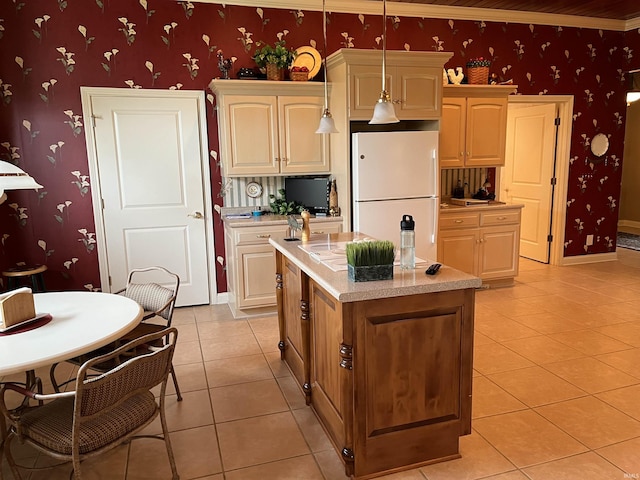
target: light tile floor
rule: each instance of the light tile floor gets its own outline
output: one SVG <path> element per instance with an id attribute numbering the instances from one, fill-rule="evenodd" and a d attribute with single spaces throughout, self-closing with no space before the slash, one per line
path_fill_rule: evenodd
<path id="1" fill-rule="evenodd" d="M 548 479 L 613 480 L 640 477 L 640 253 L 618 248 L 618 261 L 567 267 L 552 267 L 523 259 L 515 287 L 478 291 L 476 299 L 474 370 L 473 433 L 460 439 L 462 458 L 384 477 L 395 480 L 452 480 L 490 478 L 495 480 Z M 338 480 L 346 478 L 337 455 L 279 356 L 276 317 L 234 320 L 225 305 L 177 309 L 174 319 L 180 334 L 174 362 L 185 401 L 178 403 L 173 393 L 168 398 L 168 420 L 181 479 L 225 480 Z M 137 440 L 85 465 L 86 478 L 112 480 L 170 479 L 168 463 L 162 441 Z M 44 465 L 50 462 L 18 444 L 14 450 L 24 463 Z M 30 479 L 68 479 L 68 465 L 32 475 Z M 160 431 L 157 423 L 148 428 L 152 432 Z"/>

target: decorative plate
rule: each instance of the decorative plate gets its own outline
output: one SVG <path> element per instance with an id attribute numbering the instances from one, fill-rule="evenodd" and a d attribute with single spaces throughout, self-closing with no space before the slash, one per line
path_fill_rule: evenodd
<path id="1" fill-rule="evenodd" d="M 263 189 L 261 185 L 262 184 L 260 184 L 256 182 L 249 182 L 246 186 L 246 193 L 249 197 L 254 198 L 260 197 L 262 194 Z"/>
<path id="2" fill-rule="evenodd" d="M 603 156 L 607 151 L 609 147 L 609 141 L 607 136 L 602 133 L 597 133 L 593 138 L 591 144 L 591 150 L 593 154 L 599 157 Z"/>
<path id="3" fill-rule="evenodd" d="M 320 70 L 322 63 L 321 57 L 318 51 L 314 48 L 310 46 L 303 46 L 296 49 L 295 51 L 297 55 L 293 61 L 291 66 L 297 66 L 299 67 L 306 66 L 309 71 L 308 77 L 310 81 Z"/>

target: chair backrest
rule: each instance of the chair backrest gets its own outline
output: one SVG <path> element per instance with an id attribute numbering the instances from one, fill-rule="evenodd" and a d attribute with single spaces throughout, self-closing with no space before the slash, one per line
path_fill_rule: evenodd
<path id="1" fill-rule="evenodd" d="M 171 370 L 172 360 L 178 331 L 174 328 L 168 328 L 161 331 L 141 337 L 128 343 L 108 354 L 96 357 L 86 362 L 80 367 L 76 381 L 76 410 L 73 416 L 77 419 L 94 415 L 108 409 L 114 408 L 135 394 L 147 391 L 162 383 L 161 397 L 166 389 L 166 381 Z M 88 376 L 93 365 L 104 363 L 123 356 L 166 336 L 166 342 L 163 347 L 155 349 L 149 353 L 136 356 L 98 376 Z"/>
<path id="2" fill-rule="evenodd" d="M 148 312 L 154 312 L 167 320 L 167 326 L 170 326 L 174 307 L 178 292 L 180 280 L 178 276 L 164 268 L 155 266 L 142 269 L 134 269 L 130 271 L 124 295 L 140 304 L 143 309 Z M 148 278 L 152 277 L 157 280 L 162 281 L 163 286 L 156 282 L 147 281 L 143 281 L 144 277 Z"/>

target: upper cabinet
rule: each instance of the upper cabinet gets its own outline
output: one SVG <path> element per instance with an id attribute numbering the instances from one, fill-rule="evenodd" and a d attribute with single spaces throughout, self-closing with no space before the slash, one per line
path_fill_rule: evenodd
<path id="1" fill-rule="evenodd" d="M 394 104 L 397 117 L 401 120 L 423 120 L 439 118 L 441 113 L 442 87 L 442 71 L 444 63 L 451 57 L 451 53 L 433 52 L 388 51 L 386 55 L 386 88 Z M 376 50 L 342 49 L 328 57 L 327 63 L 329 71 L 329 79 L 334 83 L 346 82 L 348 86 L 348 120 L 369 120 L 373 113 L 373 109 L 380 95 L 382 87 L 382 51 Z"/>
<path id="2" fill-rule="evenodd" d="M 211 81 L 210 88 L 216 94 L 220 148 L 224 176 L 242 176 L 328 173 L 330 167 L 327 135 L 315 134 L 323 111 L 323 84 L 316 82 L 221 80 Z"/>
<path id="3" fill-rule="evenodd" d="M 459 86 L 445 86 L 440 127 L 439 157 L 440 167 L 445 168 L 496 166 L 504 166 L 505 154 L 508 95 L 515 91 L 516 86 L 495 86 L 461 85 Z"/>

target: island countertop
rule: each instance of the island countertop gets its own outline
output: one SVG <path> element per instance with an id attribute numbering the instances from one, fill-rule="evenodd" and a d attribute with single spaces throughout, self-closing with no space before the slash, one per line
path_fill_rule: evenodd
<path id="1" fill-rule="evenodd" d="M 425 270 L 432 262 L 418 265 L 412 270 L 402 270 L 398 266 L 394 266 L 394 276 L 392 280 L 360 282 L 350 281 L 346 270 L 335 271 L 316 259 L 306 251 L 298 247 L 303 242 L 297 241 L 287 241 L 282 237 L 271 237 L 268 242 L 321 286 L 339 302 L 346 303 L 377 299 L 481 287 L 482 281 L 476 277 L 444 265 L 440 269 L 434 276 L 426 275 Z M 344 242 L 359 238 L 366 238 L 363 234 L 348 232 L 339 234 L 325 235 L 312 235 L 307 245 L 321 244 L 330 245 L 339 242 Z"/>

